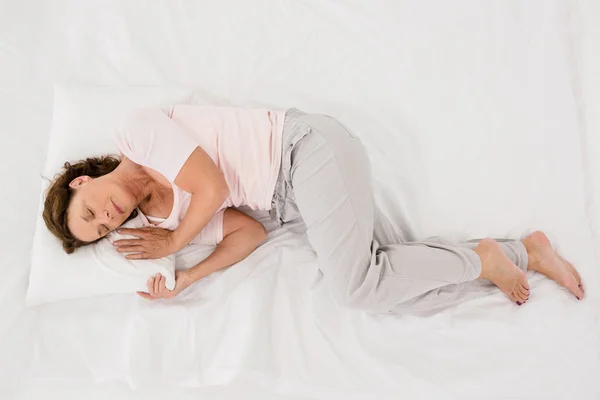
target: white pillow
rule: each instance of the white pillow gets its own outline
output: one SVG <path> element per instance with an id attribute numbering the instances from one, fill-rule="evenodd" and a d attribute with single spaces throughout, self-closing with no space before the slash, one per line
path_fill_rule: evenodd
<path id="1" fill-rule="evenodd" d="M 166 288 L 173 289 L 175 285 L 174 273 L 175 267 L 175 255 L 153 260 L 129 260 L 116 250 L 112 244 L 115 240 L 131 238 L 131 236 L 119 234 L 114 230 L 106 238 L 92 245 L 79 249 L 66 257 L 58 242 L 52 244 L 52 258 L 45 259 L 46 263 L 37 263 L 40 267 L 37 272 L 30 275 L 30 281 L 27 302 L 30 306 L 53 301 L 86 297 L 109 294 L 130 293 L 137 291 L 146 291 L 146 282 L 149 277 L 161 273 L 166 279 Z M 135 228 L 146 226 L 142 213 L 123 225 L 124 227 Z M 56 263 L 65 259 L 65 263 Z"/>
<path id="2" fill-rule="evenodd" d="M 41 215 L 43 208 L 43 194 L 48 186 L 48 180 L 42 179 L 42 191 L 32 252 L 32 262 L 26 304 L 32 306 L 54 301 L 108 294 L 129 293 L 146 290 L 146 279 L 160 271 L 167 279 L 167 287 L 174 287 L 174 257 L 167 260 L 147 260 L 135 262 L 128 260 L 115 250 L 108 240 L 81 248 L 69 256 L 64 252 L 60 243 L 47 229 Z M 111 133 L 117 121 L 127 113 L 137 108 L 189 102 L 192 97 L 192 89 L 180 87 L 96 87 L 57 86 L 55 90 L 53 122 L 43 176 L 51 178 L 60 170 L 65 161 L 72 161 L 95 155 L 118 154 L 118 149 L 112 139 Z M 129 222 L 136 226 L 143 226 L 143 221 L 139 217 Z"/>

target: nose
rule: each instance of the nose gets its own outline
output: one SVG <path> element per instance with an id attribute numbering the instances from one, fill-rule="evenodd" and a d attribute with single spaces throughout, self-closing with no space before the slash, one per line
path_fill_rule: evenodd
<path id="1" fill-rule="evenodd" d="M 107 210 L 104 210 L 102 214 L 101 213 L 100 223 L 105 224 L 111 221 L 113 219 Z"/>

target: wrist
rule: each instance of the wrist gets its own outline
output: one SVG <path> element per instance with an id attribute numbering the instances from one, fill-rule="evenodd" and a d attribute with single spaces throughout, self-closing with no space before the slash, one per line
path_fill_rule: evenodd
<path id="1" fill-rule="evenodd" d="M 177 271 L 177 280 L 181 280 L 183 284 L 184 287 L 187 287 L 194 283 L 195 281 L 192 277 L 188 270 L 180 270 L 182 271 Z"/>
<path id="2" fill-rule="evenodd" d="M 173 230 L 170 236 L 170 246 L 173 253 L 178 251 L 185 247 L 185 243 L 183 243 L 177 230 Z"/>
<path id="3" fill-rule="evenodd" d="M 202 267 L 203 265 L 204 264 L 200 263 L 185 271 L 187 274 L 188 281 L 192 283 L 196 282 L 200 280 L 206 276 L 206 274 L 203 268 Z"/>

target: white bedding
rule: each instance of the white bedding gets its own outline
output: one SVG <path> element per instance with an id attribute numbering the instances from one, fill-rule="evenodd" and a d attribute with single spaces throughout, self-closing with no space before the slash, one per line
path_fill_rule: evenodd
<path id="1" fill-rule="evenodd" d="M 600 207 L 597 54 L 600 11 L 592 1 L 497 2 L 347 1 L 155 1 L 151 5 L 128 1 L 69 1 L 0 2 L 0 164 L 2 192 L 0 205 L 0 383 L 9 399 L 66 398 L 171 398 L 284 398 L 537 399 L 599 399 L 600 352 L 599 301 Z M 588 298 L 580 304 L 551 282 L 532 275 L 535 295 L 523 308 L 511 306 L 500 294 L 490 295 L 431 316 L 376 316 L 336 309 L 322 294 L 313 254 L 298 225 L 272 232 L 269 242 L 244 263 L 209 277 L 176 302 L 144 302 L 133 295 L 83 299 L 23 309 L 38 199 L 39 177 L 43 167 L 52 110 L 52 88 L 55 81 L 102 85 L 198 85 L 236 104 L 261 103 L 333 114 L 358 132 L 367 145 L 379 181 L 391 190 L 377 193 L 387 214 L 407 221 L 394 227 L 406 236 L 519 234 L 535 225 L 549 230 L 567 256 L 577 261 L 586 279 Z M 515 196 L 493 198 L 454 176 L 439 175 L 451 164 L 467 178 L 506 168 L 503 184 Z M 569 156 L 552 167 L 548 179 L 528 187 L 515 177 L 524 157 L 532 157 L 532 168 L 544 167 L 564 153 Z M 471 152 L 455 153 L 460 142 L 469 136 L 475 148 L 488 149 L 485 160 Z M 539 212 L 524 220 L 511 220 L 508 211 L 519 206 L 530 210 L 539 203 Z M 482 199 L 489 199 L 491 212 L 468 213 Z M 540 142 L 540 154 L 520 154 L 520 142 L 526 148 Z M 179 260 L 190 264 L 198 254 L 191 252 Z M 503 163 L 505 150 L 520 163 Z M 452 212 L 438 207 L 444 196 Z M 393 188 L 415 188 L 399 195 Z M 440 147 L 424 146 L 438 140 Z M 405 149 L 424 149 L 420 154 Z"/>

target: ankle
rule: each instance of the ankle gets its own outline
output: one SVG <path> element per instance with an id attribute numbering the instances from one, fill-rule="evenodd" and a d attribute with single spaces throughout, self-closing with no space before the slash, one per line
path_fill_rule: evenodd
<path id="1" fill-rule="evenodd" d="M 493 255 L 492 243 L 488 241 L 492 239 L 483 239 L 474 250 L 478 255 L 480 259 L 481 263 L 481 272 L 478 279 L 486 279 L 491 280 L 493 273 L 493 268 L 491 268 L 492 262 L 491 264 L 490 260 Z"/>
<path id="2" fill-rule="evenodd" d="M 528 257 L 528 261 L 527 270 L 537 271 L 538 267 L 540 263 L 540 258 L 538 250 L 537 252 L 537 247 L 530 236 L 529 236 L 521 241 L 525 248 Z"/>

